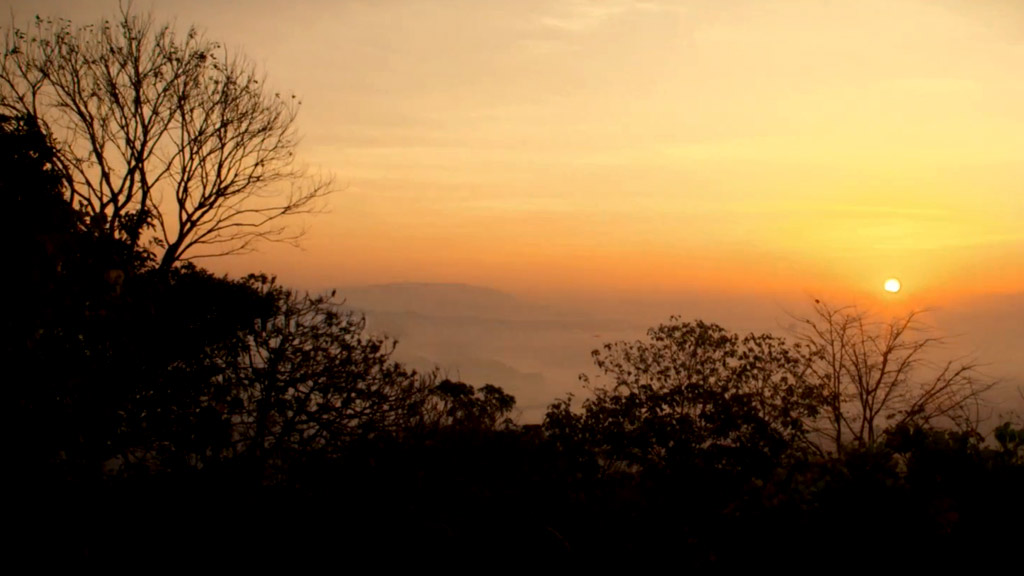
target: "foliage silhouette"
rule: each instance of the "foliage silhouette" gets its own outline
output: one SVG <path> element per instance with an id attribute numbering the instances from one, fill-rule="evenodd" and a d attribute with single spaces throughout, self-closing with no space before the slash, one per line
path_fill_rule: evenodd
<path id="1" fill-rule="evenodd" d="M 476 430 L 489 431 L 511 428 L 514 424 L 509 416 L 515 406 L 515 398 L 505 392 L 499 387 L 489 384 L 476 388 L 468 384 L 447 379 L 443 379 L 429 388 L 427 400 L 422 410 L 422 421 L 420 425 L 427 429 L 450 428 L 466 431 Z"/>
<path id="2" fill-rule="evenodd" d="M 224 414 L 233 428 L 233 453 L 257 460 L 260 470 L 268 470 L 290 455 L 337 452 L 355 439 L 367 439 L 382 435 L 397 434 L 416 419 L 428 393 L 429 380 L 389 359 L 396 343 L 390 339 L 365 336 L 365 319 L 341 308 L 329 298 L 301 295 L 284 288 L 265 275 L 249 275 L 241 283 L 265 298 L 268 306 L 244 335 L 240 354 L 218 358 L 221 369 L 217 384 L 225 393 Z"/>
<path id="3" fill-rule="evenodd" d="M 613 380 L 608 387 L 594 386 L 594 397 L 583 401 L 583 414 L 573 414 L 570 400 L 555 402 L 548 414 L 545 427 L 555 439 L 570 438 L 583 441 L 601 454 L 604 467 L 660 467 L 672 461 L 705 458 L 710 466 L 741 466 L 751 464 L 750 458 L 775 459 L 800 444 L 804 436 L 804 418 L 817 414 L 813 390 L 802 378 L 808 362 L 799 347 L 790 347 L 781 339 L 765 334 L 740 337 L 716 325 L 698 321 L 691 323 L 673 317 L 670 322 L 648 330 L 649 342 L 617 342 L 592 352 L 596 366 Z M 581 377 L 587 384 L 593 381 L 585 375 Z"/>
<path id="4" fill-rule="evenodd" d="M 2 145 L 0 188 L 17 216 L 3 232 L 7 245 L 20 247 L 12 255 L 12 268 L 21 271 L 17 281 L 4 285 L 8 301 L 17 303 L 4 318 L 4 357 L 20 385 L 14 388 L 18 408 L 15 418 L 26 423 L 17 430 L 39 429 L 39 433 L 21 441 L 28 453 L 25 457 L 34 467 L 67 466 L 65 473 L 75 475 L 70 468 L 95 467 L 109 451 L 111 431 L 117 429 L 114 419 L 119 410 L 112 398 L 119 395 L 112 386 L 91 386 L 93 377 L 108 381 L 112 374 L 106 364 L 109 347 L 103 343 L 121 307 L 121 292 L 128 277 L 145 267 L 149 255 L 119 241 L 97 233 L 94 223 L 70 206 L 64 197 L 64 181 L 57 154 L 33 117 L 0 117 Z"/>

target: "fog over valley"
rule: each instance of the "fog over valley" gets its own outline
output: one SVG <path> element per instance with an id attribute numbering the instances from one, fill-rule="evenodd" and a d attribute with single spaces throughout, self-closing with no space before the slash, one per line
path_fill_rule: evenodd
<path id="1" fill-rule="evenodd" d="M 790 339 L 800 324 L 795 317 L 809 312 L 810 295 L 785 299 L 771 296 L 737 295 L 658 297 L 558 297 L 542 300 L 514 295 L 494 289 L 463 284 L 397 283 L 339 288 L 337 299 L 344 299 L 345 306 L 365 314 L 369 331 L 399 340 L 394 357 L 423 372 L 436 367 L 449 377 L 477 385 L 492 382 L 516 396 L 522 423 L 539 423 L 549 402 L 570 392 L 584 398 L 587 392 L 578 378 L 580 373 L 596 374 L 589 352 L 607 342 L 643 338 L 648 329 L 676 315 L 685 320 L 703 319 L 740 334 L 768 332 Z M 1024 342 L 1024 294 L 973 297 L 942 307 L 919 306 L 930 311 L 921 317 L 929 327 L 927 335 L 948 338 L 944 346 L 934 351 L 935 361 L 971 356 L 981 364 L 983 373 L 1002 382 L 988 396 L 987 413 L 1024 412 L 1024 402 L 1017 390 L 1024 382 L 1024 360 L 1019 343 Z M 881 316 L 885 310 L 865 308 Z"/>

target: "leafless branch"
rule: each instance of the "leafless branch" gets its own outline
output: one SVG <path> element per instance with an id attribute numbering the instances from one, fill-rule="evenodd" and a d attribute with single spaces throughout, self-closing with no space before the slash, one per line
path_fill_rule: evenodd
<path id="1" fill-rule="evenodd" d="M 957 425 L 966 424 L 965 414 L 978 414 L 969 409 L 977 406 L 985 392 L 996 384 L 980 375 L 976 363 L 968 359 L 952 360 L 936 366 L 929 363 L 929 355 L 943 343 L 943 339 L 922 335 L 924 328 L 920 321 L 922 311 L 913 311 L 884 323 L 853 307 L 834 308 L 816 299 L 810 317 L 796 317 L 804 328 L 797 333 L 797 338 L 810 349 L 813 362 L 808 374 L 817 383 L 828 411 L 828 419 L 813 424 L 839 453 L 850 442 L 863 446 L 875 445 L 888 425 L 929 424 L 944 418 Z"/>
<path id="2" fill-rule="evenodd" d="M 332 178 L 313 175 L 296 163 L 294 153 L 298 140 L 295 125 L 300 103 L 294 96 L 268 93 L 265 80 L 250 61 L 205 38 L 193 28 L 180 36 L 170 25 L 157 26 L 149 16 L 136 15 L 130 6 L 122 8 L 116 20 L 75 28 L 67 20 L 38 18 L 25 30 L 12 26 L 6 31 L 0 73 L 0 110 L 36 115 L 58 145 L 75 202 L 90 214 L 104 214 L 107 232 L 136 244 L 159 248 L 160 265 L 166 268 L 183 259 L 249 251 L 260 240 L 294 241 L 302 232 L 288 225 L 290 217 L 317 211 L 323 198 L 332 191 Z"/>

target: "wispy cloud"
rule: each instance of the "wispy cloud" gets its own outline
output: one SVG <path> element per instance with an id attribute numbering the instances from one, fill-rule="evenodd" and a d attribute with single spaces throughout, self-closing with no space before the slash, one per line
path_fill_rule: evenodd
<path id="1" fill-rule="evenodd" d="M 640 10 L 655 11 L 669 10 L 665 5 L 649 0 L 571 0 L 561 4 L 553 11 L 540 17 L 539 22 L 542 26 L 572 32 L 580 32 L 592 29 L 611 19 L 627 13 Z"/>

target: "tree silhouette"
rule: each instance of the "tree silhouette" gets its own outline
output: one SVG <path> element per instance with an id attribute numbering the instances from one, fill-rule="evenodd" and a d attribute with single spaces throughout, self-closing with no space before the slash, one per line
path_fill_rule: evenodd
<path id="1" fill-rule="evenodd" d="M 109 354 L 99 335 L 108 329 L 126 271 L 140 265 L 146 258 L 120 241 L 97 235 L 91 222 L 69 204 L 64 196 L 66 180 L 55 150 L 32 116 L 0 117 L 0 190 L 15 216 L 1 231 L 6 245 L 18 247 L 10 253 L 9 269 L 18 272 L 2 289 L 11 309 L 3 318 L 4 364 L 11 373 L 14 410 L 9 419 L 20 432 L 39 431 L 21 438 L 15 451 L 24 455 L 18 459 L 38 473 L 53 466 L 72 476 L 71 468 L 97 466 L 109 452 L 106 443 L 116 409 L 108 399 L 117 395 L 111 387 L 87 385 L 93 375 L 111 376 L 101 368 Z"/>
<path id="2" fill-rule="evenodd" d="M 428 428 L 453 428 L 463 431 L 492 431 L 512 426 L 512 421 L 509 415 L 515 406 L 515 398 L 497 386 L 486 384 L 478 388 L 465 383 L 444 379 L 430 386 L 426 401 L 422 409 L 422 421 L 419 425 Z"/>
<path id="3" fill-rule="evenodd" d="M 58 153 L 75 204 L 109 235 L 158 252 L 159 267 L 167 270 L 179 260 L 247 251 L 259 239 L 292 240 L 297 235 L 286 226 L 285 218 L 315 209 L 318 200 L 329 192 L 330 179 L 312 178 L 295 163 L 297 100 L 292 96 L 270 95 L 252 63 L 203 38 L 193 27 L 179 37 L 170 25 L 156 26 L 150 17 L 136 16 L 130 7 L 123 7 L 116 21 L 73 28 L 68 21 L 37 18 L 28 31 L 8 28 L 0 68 L 0 108 L 10 114 L 29 114 L 40 119 L 47 133 L 58 139 Z"/>
<path id="4" fill-rule="evenodd" d="M 336 453 L 353 440 L 397 433 L 416 419 L 427 394 L 428 380 L 390 359 L 395 342 L 364 334 L 365 319 L 341 308 L 329 297 L 301 295 L 282 287 L 266 275 L 251 275 L 242 282 L 265 297 L 266 308 L 258 315 L 252 328 L 244 332 L 244 342 L 237 356 L 222 356 L 216 360 L 223 370 L 217 380 L 225 393 L 222 410 L 234 430 L 233 452 L 258 463 L 261 470 L 270 470 L 293 455 Z"/>
<path id="5" fill-rule="evenodd" d="M 809 378 L 818 386 L 827 420 L 818 428 L 838 454 L 847 444 L 854 443 L 862 447 L 871 447 L 879 442 L 885 429 L 913 424 L 926 425 L 944 419 L 965 428 L 972 428 L 975 423 L 971 409 L 983 393 L 992 388 L 996 383 L 981 377 L 974 362 L 954 360 L 936 361 L 928 354 L 943 343 L 941 339 L 924 335 L 919 310 L 882 322 L 853 307 L 833 307 L 816 299 L 811 317 L 800 319 L 805 327 L 798 338 L 811 350 L 813 359 Z"/>
<path id="6" fill-rule="evenodd" d="M 583 441 L 599 451 L 605 467 L 659 467 L 670 463 L 705 458 L 720 465 L 754 464 L 749 458 L 777 457 L 803 440 L 804 419 L 817 411 L 813 390 L 802 378 L 807 362 L 799 347 L 790 347 L 781 339 L 765 334 L 740 337 L 715 324 L 683 322 L 674 316 L 669 323 L 648 330 L 648 341 L 610 343 L 593 352 L 594 362 L 612 381 L 606 386 L 593 386 L 594 397 L 583 401 L 583 414 L 573 414 L 569 400 L 554 403 L 544 424 L 555 440 Z M 581 376 L 587 384 L 597 380 Z"/>
<path id="7" fill-rule="evenodd" d="M 29 467 L 45 465 L 51 455 L 56 453 L 58 417 L 46 414 L 41 408 L 47 405 L 52 391 L 39 386 L 23 385 L 24 374 L 34 374 L 43 363 L 36 360 L 44 354 L 35 354 L 47 339 L 47 330 L 57 322 L 65 282 L 58 265 L 74 252 L 80 231 L 80 217 L 63 199 L 63 178 L 55 161 L 55 151 L 32 117 L 0 116 L 0 193 L 14 216 L 0 230 L 5 245 L 16 248 L 8 251 L 8 270 L 14 272 L 3 285 L 2 292 L 10 309 L 3 315 L 0 336 L 4 364 L 11 384 L 5 417 L 17 440 L 6 442 L 8 457 Z M 38 425 L 41 434 L 32 437 L 21 437 L 22 432 Z"/>

